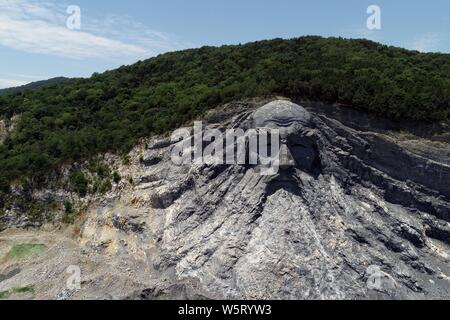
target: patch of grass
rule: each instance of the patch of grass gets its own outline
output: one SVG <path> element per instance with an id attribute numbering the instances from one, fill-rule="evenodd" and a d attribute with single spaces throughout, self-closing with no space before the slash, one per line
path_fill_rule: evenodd
<path id="1" fill-rule="evenodd" d="M 14 294 L 15 293 L 24 294 L 29 293 L 34 294 L 35 292 L 35 291 L 34 287 L 23 287 L 21 288 L 17 288 L 13 289 Z"/>
<path id="2" fill-rule="evenodd" d="M 10 251 L 10 257 L 15 260 L 20 260 L 26 258 L 35 254 L 38 254 L 43 252 L 48 248 L 43 244 L 29 244 L 26 243 L 22 244 L 17 244 L 12 247 Z"/>
<path id="3" fill-rule="evenodd" d="M 7 291 L 4 291 L 0 292 L 0 300 L 4 300 L 9 298 L 12 294 L 25 294 L 29 293 L 34 295 L 35 294 L 35 290 L 34 287 L 30 286 L 26 286 L 28 287 L 15 288 L 11 290 Z"/>
<path id="4" fill-rule="evenodd" d="M 10 291 L 3 291 L 1 292 L 0 293 L 0 300 L 8 299 L 10 297 L 11 293 Z"/>

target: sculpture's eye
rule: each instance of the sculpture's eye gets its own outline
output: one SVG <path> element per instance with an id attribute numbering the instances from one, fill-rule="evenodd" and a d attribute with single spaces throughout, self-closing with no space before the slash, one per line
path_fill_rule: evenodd
<path id="1" fill-rule="evenodd" d="M 299 160 L 305 159 L 306 160 L 311 159 L 314 155 L 314 153 L 312 149 L 305 146 L 303 145 L 297 144 L 295 145 L 290 145 L 289 148 L 291 152 L 294 157 L 295 158 Z"/>
<path id="2" fill-rule="evenodd" d="M 318 164 L 318 154 L 316 148 L 311 144 L 298 144 L 289 144 L 289 149 L 296 163 L 296 167 L 303 171 L 309 172 L 313 171 Z"/>
<path id="3" fill-rule="evenodd" d="M 273 119 L 264 123 L 265 126 L 270 128 L 285 127 L 289 127 L 295 124 L 297 122 L 294 120 L 289 120 L 285 119 L 281 120 L 275 119 Z"/>

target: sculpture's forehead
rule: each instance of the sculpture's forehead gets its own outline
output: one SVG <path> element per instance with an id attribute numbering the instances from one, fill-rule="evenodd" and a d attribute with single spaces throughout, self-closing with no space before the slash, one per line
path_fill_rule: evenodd
<path id="1" fill-rule="evenodd" d="M 257 126 L 263 126 L 268 123 L 273 122 L 280 125 L 289 125 L 296 122 L 305 125 L 309 125 L 311 121 L 311 114 L 304 108 L 298 105 L 288 101 L 274 101 L 260 108 L 254 112 L 253 117 L 254 124 Z"/>

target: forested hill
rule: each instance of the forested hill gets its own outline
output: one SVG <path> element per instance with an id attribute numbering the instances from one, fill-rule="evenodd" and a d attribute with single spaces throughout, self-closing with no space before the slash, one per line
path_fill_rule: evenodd
<path id="1" fill-rule="evenodd" d="M 0 147 L 0 185 L 5 192 L 10 182 L 21 178 L 38 177 L 61 164 L 88 158 L 100 152 L 129 150 L 140 137 L 163 132 L 177 127 L 208 109 L 228 101 L 253 96 L 280 95 L 332 103 L 336 102 L 384 115 L 391 118 L 435 121 L 448 119 L 450 108 L 450 54 L 426 54 L 382 45 L 366 40 L 347 40 L 334 38 L 304 37 L 290 40 L 279 39 L 218 48 L 207 47 L 166 54 L 109 72 L 94 75 L 89 79 L 74 79 L 58 84 L 0 97 L 0 116 L 7 120 L 16 114 L 20 115 L 14 131 Z"/>
<path id="2" fill-rule="evenodd" d="M 55 77 L 57 78 L 53 78 L 46 80 L 32 82 L 28 84 L 22 86 L 3 89 L 0 89 L 0 95 L 14 94 L 18 93 L 22 93 L 28 90 L 30 90 L 54 84 L 58 84 L 68 80 L 68 78 L 62 77 Z"/>

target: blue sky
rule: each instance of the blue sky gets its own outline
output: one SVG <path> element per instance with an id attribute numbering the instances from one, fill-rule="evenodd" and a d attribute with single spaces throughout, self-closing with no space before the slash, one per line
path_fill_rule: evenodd
<path id="1" fill-rule="evenodd" d="M 417 50 L 450 53 L 450 0 L 419 1 L 391 0 L 231 0 L 72 0 L 0 0 L 0 89 L 58 76 L 83 77 L 144 59 L 164 52 L 207 45 L 233 44 L 278 37 L 287 38 L 305 35 L 340 36 L 350 38 L 366 38 L 384 43 Z M 369 30 L 366 25 L 368 5 L 379 5 L 381 12 L 382 30 Z M 81 30 L 70 30 L 65 26 L 69 16 L 66 12 L 69 5 L 77 5 L 81 10 Z"/>

